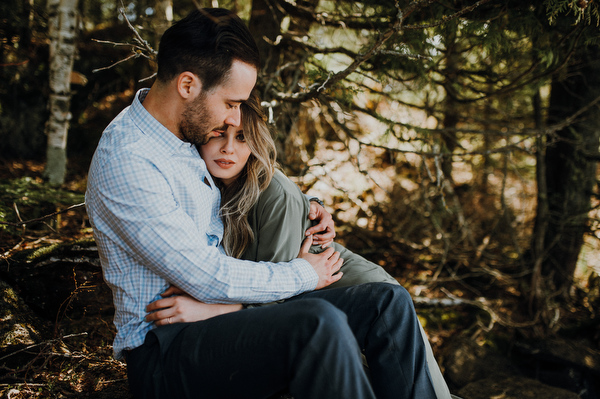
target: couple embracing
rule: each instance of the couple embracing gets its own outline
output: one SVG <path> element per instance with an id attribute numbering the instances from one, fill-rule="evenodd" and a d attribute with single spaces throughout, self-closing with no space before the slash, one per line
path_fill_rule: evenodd
<path id="1" fill-rule="evenodd" d="M 257 46 L 241 19 L 224 9 L 201 9 L 176 23 L 163 34 L 157 58 L 158 72 L 152 88 L 139 90 L 130 106 L 123 110 L 104 131 L 89 170 L 86 205 L 100 253 L 104 276 L 113 293 L 117 333 L 113 346 L 115 357 L 126 361 L 132 395 L 142 398 L 267 398 L 281 392 L 290 392 L 296 399 L 369 398 L 451 398 L 406 290 L 378 266 L 332 242 L 335 235 L 331 215 L 317 202 L 306 196 L 275 167 L 275 148 L 254 89 L 260 63 Z"/>

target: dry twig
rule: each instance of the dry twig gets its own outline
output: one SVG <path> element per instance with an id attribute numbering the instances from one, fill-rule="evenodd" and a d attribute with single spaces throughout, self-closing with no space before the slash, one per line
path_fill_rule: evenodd
<path id="1" fill-rule="evenodd" d="M 25 225 L 33 223 L 40 222 L 55 216 L 66 212 L 75 209 L 85 206 L 85 203 L 79 203 L 81 204 L 76 204 L 69 207 L 41 217 L 24 221 L 22 219 L 17 208 L 16 210 L 17 216 L 20 222 L 8 222 L 0 221 L 0 224 L 12 226 L 17 227 L 25 226 Z"/>
<path id="2" fill-rule="evenodd" d="M 451 299 L 476 307 L 484 311 L 489 314 L 490 318 L 490 322 L 487 327 L 488 330 L 492 328 L 495 323 L 497 323 L 506 327 L 518 328 L 529 327 L 533 326 L 538 323 L 537 316 L 534 320 L 527 322 L 519 323 L 504 319 L 489 305 L 485 299 L 471 300 L 456 297 L 454 295 L 444 288 L 441 288 L 441 291 L 445 294 Z"/>

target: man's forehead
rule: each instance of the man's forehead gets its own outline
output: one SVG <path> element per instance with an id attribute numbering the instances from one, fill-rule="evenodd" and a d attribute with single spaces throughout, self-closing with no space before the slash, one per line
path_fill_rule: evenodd
<path id="1" fill-rule="evenodd" d="M 231 68 L 227 75 L 222 82 L 214 87 L 214 91 L 224 97 L 226 101 L 240 103 L 244 102 L 249 99 L 250 94 L 256 83 L 257 75 L 257 71 L 255 67 L 249 64 L 236 60 L 234 60 Z"/>

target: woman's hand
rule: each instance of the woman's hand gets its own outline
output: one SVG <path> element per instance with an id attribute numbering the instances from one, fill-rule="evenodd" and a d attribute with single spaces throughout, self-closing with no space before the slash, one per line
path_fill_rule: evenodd
<path id="1" fill-rule="evenodd" d="M 325 208 L 315 201 L 310 201 L 310 206 L 309 219 L 318 221 L 318 223 L 307 230 L 305 236 L 313 236 L 313 245 L 319 245 L 324 248 L 330 245 L 333 241 L 335 237 L 334 223 L 331 215 Z"/>
<path id="2" fill-rule="evenodd" d="M 308 236 L 302 243 L 298 257 L 307 260 L 311 265 L 317 274 L 319 278 L 316 288 L 317 290 L 325 287 L 341 279 L 343 273 L 339 271 L 343 263 L 343 259 L 340 258 L 340 252 L 335 251 L 333 247 L 326 248 L 324 251 L 318 254 L 313 254 L 309 252 L 310 248 L 313 243 L 312 236 Z"/>
<path id="3" fill-rule="evenodd" d="M 206 304 L 195 299 L 187 294 L 177 287 L 171 286 L 161 295 L 163 298 L 149 304 L 146 308 L 148 315 L 144 318 L 148 322 L 154 322 L 156 326 L 161 326 L 175 323 L 186 322 L 194 322 L 208 319 L 212 317 L 240 310 L 242 309 L 242 304 Z"/>

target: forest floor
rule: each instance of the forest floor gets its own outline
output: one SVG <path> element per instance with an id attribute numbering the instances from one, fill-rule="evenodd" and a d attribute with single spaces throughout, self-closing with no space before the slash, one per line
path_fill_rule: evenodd
<path id="1" fill-rule="evenodd" d="M 83 206 L 78 206 L 73 209 L 38 223 L 32 223 L 23 228 L 0 226 L 0 253 L 2 257 L 0 269 L 0 279 L 9 280 L 15 290 L 39 318 L 36 325 L 41 330 L 39 343 L 4 352 L 0 357 L 0 398 L 104 398 L 108 399 L 129 398 L 125 364 L 113 359 L 111 343 L 115 333 L 112 317 L 110 292 L 102 280 L 99 267 L 93 271 L 91 279 L 84 284 L 78 284 L 76 276 L 68 276 L 76 269 L 66 270 L 54 269 L 49 271 L 57 276 L 32 273 L 24 278 L 18 268 L 23 264 L 12 260 L 21 253 L 29 253 L 33 250 L 75 241 L 92 241 L 92 235 Z M 0 182 L 11 182 L 11 189 L 4 190 L 0 212 L 11 213 L 11 217 L 2 216 L 2 220 L 14 220 L 14 214 L 18 214 L 21 221 L 35 219 L 83 202 L 85 180 L 81 176 L 72 176 L 66 190 L 55 191 L 44 189 L 42 176 L 43 164 L 31 161 L 5 163 L 1 168 Z M 59 298 L 63 303 L 53 303 L 49 297 Z"/>
<path id="2" fill-rule="evenodd" d="M 51 218 L 21 227 L 0 225 L 0 280 L 7 280 L 40 319 L 41 340 L 32 345 L 0 351 L 0 398 L 22 399 L 27 398 L 129 398 L 125 364 L 113 359 L 111 343 L 115 333 L 110 291 L 104 283 L 97 263 L 55 262 L 51 275 L 40 273 L 40 268 L 25 269 L 18 254 L 31 254 L 34 249 L 65 243 L 79 242 L 89 246 L 93 239 L 84 207 L 79 206 Z M 419 315 L 437 356 L 442 364 L 448 355 L 447 348 L 453 338 L 462 336 L 505 351 L 518 340 L 530 340 L 536 333 L 518 328 L 528 324 L 514 287 L 498 282 L 476 290 L 466 284 L 476 284 L 475 280 L 460 280 L 418 264 L 404 264 L 402 268 L 384 265 L 413 295 Z M 83 192 L 85 188 L 85 172 L 72 171 L 66 190 L 49 192 L 42 188 L 42 164 L 34 162 L 11 162 L 0 165 L 0 184 L 10 184 L 10 189 L 5 188 L 0 207 L 1 220 L 14 220 L 15 215 L 25 221 L 38 218 L 83 202 Z M 584 306 L 571 306 L 562 322 L 574 328 L 591 317 Z M 595 331 L 576 332 L 577 338 L 587 339 L 592 351 L 599 351 L 600 333 L 596 323 Z M 423 284 L 434 274 L 437 284 Z M 485 298 L 476 296 L 472 292 L 484 292 Z M 48 301 L 49 294 L 55 296 L 59 301 Z"/>

